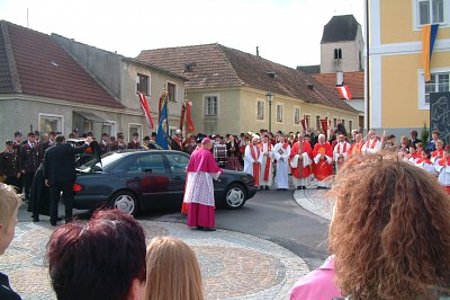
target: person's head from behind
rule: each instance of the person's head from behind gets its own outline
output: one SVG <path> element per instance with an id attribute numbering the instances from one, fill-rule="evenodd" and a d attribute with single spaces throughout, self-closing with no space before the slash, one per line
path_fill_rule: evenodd
<path id="1" fill-rule="evenodd" d="M 11 242 L 14 236 L 15 232 L 15 228 L 17 221 L 17 214 L 21 201 L 20 197 L 17 194 L 13 187 L 2 183 L 0 183 L 0 255 L 3 255 L 5 251 Z"/>
<path id="2" fill-rule="evenodd" d="M 169 299 L 174 300 L 202 300 L 203 296 L 201 274 L 198 262 L 194 252 L 186 243 L 176 238 L 167 236 L 165 237 L 157 237 L 152 240 L 148 246 L 146 260 L 147 266 L 146 293 L 145 300 L 151 300 Z"/>
<path id="3" fill-rule="evenodd" d="M 144 289 L 146 271 L 145 266 L 145 237 L 143 229 L 133 217 L 116 210 L 97 211 L 86 224 L 75 222 L 64 225 L 55 230 L 47 245 L 47 254 L 50 275 L 53 287 L 59 300 L 73 299 L 88 300 L 100 299 L 117 300 L 141 299 Z"/>
<path id="4" fill-rule="evenodd" d="M 406 162 L 385 156 L 375 155 L 357 156 L 348 161 L 337 175 L 331 192 L 336 196 L 336 205 L 329 236 L 330 249 L 336 256 L 336 269 L 337 283 L 345 295 L 351 295 L 357 299 L 415 299 L 419 297 L 426 299 L 434 298 L 432 293 L 443 287 L 450 288 L 450 199 L 431 174 Z"/>

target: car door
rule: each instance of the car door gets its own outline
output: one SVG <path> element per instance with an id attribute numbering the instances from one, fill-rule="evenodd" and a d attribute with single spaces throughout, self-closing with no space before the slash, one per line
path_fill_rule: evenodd
<path id="1" fill-rule="evenodd" d="M 170 170 L 171 176 L 170 188 L 173 199 L 179 203 L 181 203 L 183 198 L 185 186 L 186 176 L 186 167 L 189 161 L 189 156 L 185 154 L 178 152 L 171 152 L 165 154 Z"/>
<path id="2" fill-rule="evenodd" d="M 126 180 L 126 186 L 140 195 L 142 208 L 145 209 L 151 208 L 155 206 L 163 206 L 169 197 L 170 174 L 165 165 L 163 155 L 162 153 L 155 153 L 148 151 L 136 156 L 135 160 L 131 162 L 128 168 L 125 172 Z"/>

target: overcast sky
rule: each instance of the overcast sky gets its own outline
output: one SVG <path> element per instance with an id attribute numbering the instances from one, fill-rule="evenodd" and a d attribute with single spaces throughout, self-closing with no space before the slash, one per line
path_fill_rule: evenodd
<path id="1" fill-rule="evenodd" d="M 47 34 L 56 33 L 96 47 L 110 51 L 115 51 L 126 56 L 133 57 L 137 56 L 141 50 L 178 46 L 205 44 L 217 42 L 226 46 L 254 54 L 258 45 L 261 56 L 272 61 L 294 68 L 298 65 L 320 64 L 320 42 L 324 25 L 335 15 L 353 14 L 364 29 L 364 1 L 360 0 L 122 0 L 0 0 L 0 18 L 22 26 L 27 26 L 27 7 L 28 9 L 28 27 Z"/>

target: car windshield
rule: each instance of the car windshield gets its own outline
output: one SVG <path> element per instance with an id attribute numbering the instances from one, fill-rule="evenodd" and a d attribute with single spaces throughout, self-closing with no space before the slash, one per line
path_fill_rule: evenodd
<path id="1" fill-rule="evenodd" d="M 101 158 L 101 163 L 99 162 L 95 159 L 93 159 L 84 164 L 79 167 L 80 172 L 89 172 L 90 170 L 94 165 L 103 169 L 104 170 L 108 168 L 108 166 L 119 159 L 125 155 L 122 153 L 111 152 L 104 154 Z"/>

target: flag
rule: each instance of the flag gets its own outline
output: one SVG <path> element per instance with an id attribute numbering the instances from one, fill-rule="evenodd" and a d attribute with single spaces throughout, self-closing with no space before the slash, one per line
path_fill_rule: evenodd
<path id="1" fill-rule="evenodd" d="M 190 101 L 189 100 L 186 104 L 186 130 L 189 132 L 195 132 L 195 127 L 194 123 L 192 119 L 191 108 L 192 110 L 192 102 Z"/>
<path id="2" fill-rule="evenodd" d="M 163 126 L 164 122 L 166 121 L 168 117 L 167 102 L 163 102 L 159 117 L 159 125 L 157 133 L 156 142 L 160 147 L 166 150 L 168 149 L 168 139 L 167 134 L 164 129 Z"/>
<path id="3" fill-rule="evenodd" d="M 154 124 L 153 119 L 151 115 L 150 108 L 149 106 L 146 98 L 145 95 L 140 92 L 138 92 L 139 99 L 140 101 L 140 105 L 142 109 L 144 112 L 145 117 L 150 129 L 152 129 L 154 128 Z"/>
<path id="4" fill-rule="evenodd" d="M 339 96 L 341 99 L 345 99 L 348 100 L 352 99 L 352 95 L 348 86 L 344 85 L 345 86 L 337 86 L 336 89 L 338 90 Z"/>
<path id="5" fill-rule="evenodd" d="M 433 24 L 431 25 L 430 24 L 422 26 L 422 56 L 424 72 L 425 80 L 427 82 L 431 80 L 430 66 L 434 44 L 437 34 L 439 24 Z"/>
<path id="6" fill-rule="evenodd" d="M 326 119 L 322 119 L 320 120 L 322 129 L 324 133 L 327 133 L 328 127 L 328 120 Z"/>
<path id="7" fill-rule="evenodd" d="M 183 103 L 181 109 L 180 122 L 179 124 L 179 128 L 182 132 L 183 128 L 184 121 L 186 110 L 186 103 Z"/>
<path id="8" fill-rule="evenodd" d="M 306 120 L 304 117 L 301 121 L 301 124 L 304 131 L 306 130 Z"/>

